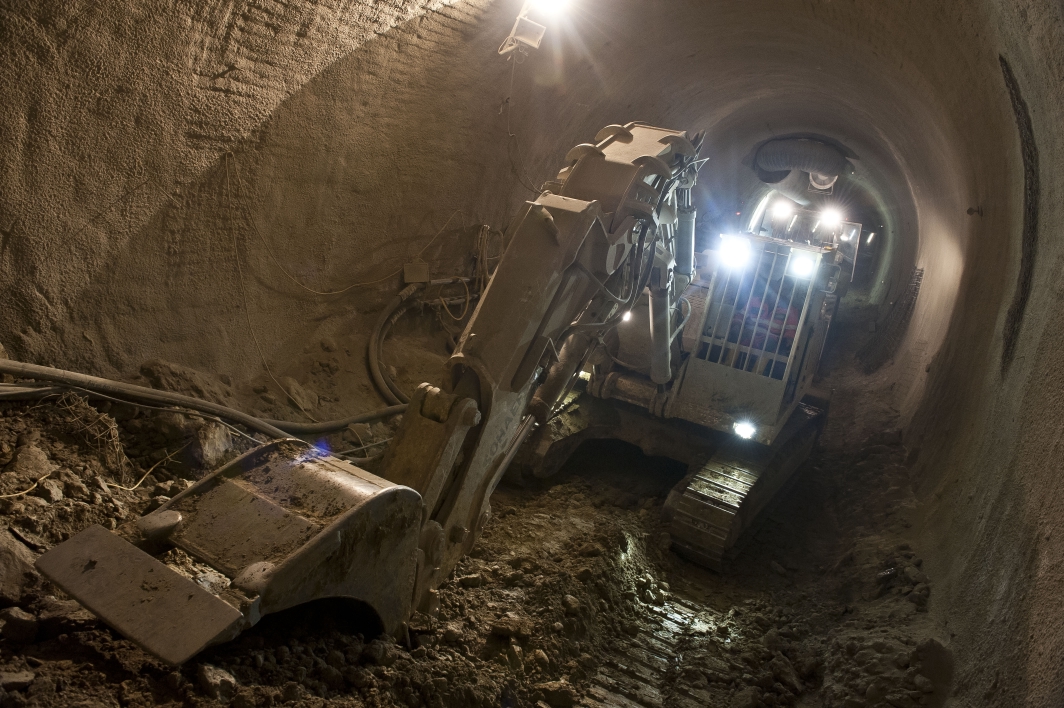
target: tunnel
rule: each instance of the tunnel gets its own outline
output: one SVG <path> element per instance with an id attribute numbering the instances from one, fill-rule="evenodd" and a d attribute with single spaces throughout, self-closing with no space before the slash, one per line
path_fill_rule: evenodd
<path id="1" fill-rule="evenodd" d="M 116 379 L 143 376 L 142 363 L 163 360 L 220 375 L 238 389 L 306 358 L 310 341 L 351 337 L 362 347 L 378 311 L 399 291 L 404 263 L 431 263 L 435 278 L 463 270 L 482 223 L 501 233 L 560 167 L 570 147 L 591 141 L 602 126 L 636 121 L 705 135 L 695 203 L 698 250 L 745 226 L 770 190 L 751 167 L 754 154 L 767 141 L 798 137 L 837 145 L 853 167 L 820 202 L 860 215 L 877 238 L 863 272 L 862 369 L 834 394 L 833 413 L 856 421 L 879 410 L 901 430 L 917 506 L 913 530 L 936 586 L 928 615 L 955 662 L 949 706 L 1063 705 L 1064 507 L 1059 491 L 1063 379 L 1053 329 L 1061 320 L 1054 220 L 1061 216 L 1059 167 L 1064 85 L 1064 5 L 1046 0 L 876 3 L 850 0 L 571 0 L 540 9 L 545 32 L 541 46 L 500 56 L 498 49 L 523 5 L 516 0 L 295 0 L 16 2 L 1 7 L 0 341 L 8 358 Z M 365 385 L 333 395 L 364 407 L 380 404 Z"/>

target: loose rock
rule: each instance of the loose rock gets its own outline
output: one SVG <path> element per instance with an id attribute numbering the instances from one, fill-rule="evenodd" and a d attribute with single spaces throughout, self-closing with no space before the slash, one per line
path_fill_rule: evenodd
<path id="1" fill-rule="evenodd" d="M 553 708 L 571 708 L 575 703 L 578 697 L 576 692 L 568 682 L 564 681 L 554 681 L 537 684 L 535 688 L 542 692 L 546 703 Z"/>
<path id="2" fill-rule="evenodd" d="M 22 671 L 20 672 L 0 672 L 0 689 L 7 691 L 15 691 L 22 690 L 30 686 L 33 682 L 36 676 L 34 672 L 28 671 Z"/>
<path id="3" fill-rule="evenodd" d="M 56 503 L 62 500 L 64 497 L 62 485 L 57 481 L 52 479 L 41 480 L 35 490 L 36 495 L 44 499 L 50 503 Z"/>
<path id="4" fill-rule="evenodd" d="M 41 604 L 38 618 L 41 637 L 50 638 L 79 631 L 84 631 L 93 627 L 98 623 L 95 615 L 81 606 L 76 600 L 59 600 L 53 597 L 47 597 Z"/>
<path id="5" fill-rule="evenodd" d="M 200 664 L 197 673 L 197 677 L 200 688 L 210 697 L 225 703 L 232 699 L 237 687 L 237 682 L 231 674 L 217 667 L 207 664 Z"/>
<path id="6" fill-rule="evenodd" d="M 0 603 L 7 605 L 15 604 L 19 602 L 27 586 L 35 583 L 38 576 L 34 567 L 34 554 L 21 542 L 12 536 L 7 529 L 0 528 Z"/>
<path id="7" fill-rule="evenodd" d="M 36 616 L 18 607 L 11 607 L 0 611 L 0 618 L 3 622 L 2 634 L 5 639 L 18 643 L 30 643 L 36 638 L 39 628 L 39 623 Z"/>
<path id="8" fill-rule="evenodd" d="M 749 686 L 736 693 L 732 701 L 732 708 L 757 708 L 760 701 L 761 692 L 757 687 Z"/>
<path id="9" fill-rule="evenodd" d="M 460 577 L 458 580 L 459 584 L 463 587 L 471 588 L 480 587 L 484 582 L 483 576 L 478 573 Z"/>
<path id="10" fill-rule="evenodd" d="M 282 377 L 279 382 L 298 407 L 308 411 L 317 407 L 319 403 L 318 395 L 314 392 L 305 388 L 294 379 L 290 377 Z"/>
<path id="11" fill-rule="evenodd" d="M 529 637 L 532 631 L 531 624 L 529 620 L 508 614 L 495 620 L 491 625 L 490 630 L 492 634 L 505 637 L 514 637 L 522 639 Z"/>

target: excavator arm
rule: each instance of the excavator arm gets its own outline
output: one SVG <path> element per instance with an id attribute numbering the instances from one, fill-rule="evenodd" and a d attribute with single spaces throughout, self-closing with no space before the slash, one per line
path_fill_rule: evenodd
<path id="1" fill-rule="evenodd" d="M 387 632 L 397 632 L 413 611 L 435 612 L 436 589 L 476 542 L 490 516 L 490 496 L 525 439 L 552 416 L 604 334 L 618 324 L 648 286 L 659 310 L 650 334 L 661 355 L 654 379 L 662 384 L 672 376 L 667 354 L 673 339 L 669 299 L 676 268 L 693 249 L 693 231 L 680 216 L 689 200 L 697 148 L 683 133 L 633 123 L 605 127 L 593 142 L 570 150 L 566 166 L 535 201 L 525 203 L 511 230 L 508 247 L 459 340 L 440 385 L 422 384 L 416 391 L 376 476 L 298 440 L 283 440 L 263 445 L 215 472 L 154 511 L 114 532 L 94 526 L 40 556 L 37 568 L 96 614 L 156 656 L 177 665 L 206 647 L 232 638 L 266 614 L 324 597 L 352 597 L 373 606 Z"/>
<path id="2" fill-rule="evenodd" d="M 577 146 L 567 155 L 570 164 L 536 201 L 525 204 L 510 236 L 508 248 L 448 362 L 447 392 L 424 384 L 417 391 L 382 465 L 382 476 L 421 492 L 426 514 L 415 592 L 417 609 L 435 611 L 435 590 L 463 555 L 470 551 L 490 516 L 490 497 L 516 452 L 537 425 L 544 424 L 566 393 L 602 335 L 620 321 L 653 276 L 668 282 L 675 259 L 660 243 L 675 227 L 675 209 L 661 216 L 678 186 L 691 189 L 695 148 L 683 133 L 634 124 L 604 128 L 594 144 Z M 479 412 L 479 425 L 452 423 L 456 416 L 469 421 Z M 672 344 L 666 317 L 660 336 Z"/>

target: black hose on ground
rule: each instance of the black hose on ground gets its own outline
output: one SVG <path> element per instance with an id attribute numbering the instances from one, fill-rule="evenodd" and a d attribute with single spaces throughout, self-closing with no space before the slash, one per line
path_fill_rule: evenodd
<path id="1" fill-rule="evenodd" d="M 408 403 L 409 399 L 382 371 L 380 364 L 380 357 L 383 340 L 382 333 L 386 326 L 390 326 L 389 321 L 392 315 L 400 309 L 408 299 L 424 288 L 425 283 L 414 283 L 409 285 L 393 298 L 381 312 L 369 339 L 367 350 L 368 368 L 376 386 L 379 392 L 388 403 L 395 405 Z"/>
<path id="2" fill-rule="evenodd" d="M 290 437 L 286 432 L 258 418 L 228 407 L 188 396 L 115 381 L 74 372 L 8 360 L 0 360 L 0 373 L 26 378 L 48 381 L 147 403 L 178 406 L 224 418 L 241 424 L 251 429 L 274 438 Z"/>
<path id="3" fill-rule="evenodd" d="M 316 423 L 294 423 L 286 421 L 263 419 L 264 423 L 271 425 L 288 433 L 296 435 L 308 435 L 328 433 L 342 430 L 349 425 L 367 422 L 403 413 L 407 409 L 407 404 L 399 404 L 372 411 L 341 420 L 327 421 Z"/>
<path id="4" fill-rule="evenodd" d="M 60 383 L 62 387 L 27 384 L 0 384 L 0 400 L 33 400 L 55 395 L 66 387 L 105 394 L 138 402 L 177 406 L 205 413 L 243 424 L 247 427 L 275 438 L 284 438 L 294 435 L 312 435 L 339 431 L 352 424 L 371 421 L 402 413 L 408 406 L 401 404 L 364 413 L 344 419 L 308 424 L 258 418 L 227 407 L 191 397 L 68 371 L 7 360 L 0 360 L 0 372 L 16 376 Z M 370 456 L 361 460 L 368 461 L 377 457 Z"/>
<path id="5" fill-rule="evenodd" d="M 0 384 L 0 401 L 14 401 L 39 400 L 51 396 L 60 395 L 69 389 L 65 387 L 34 383 L 25 383 L 21 384 Z"/>

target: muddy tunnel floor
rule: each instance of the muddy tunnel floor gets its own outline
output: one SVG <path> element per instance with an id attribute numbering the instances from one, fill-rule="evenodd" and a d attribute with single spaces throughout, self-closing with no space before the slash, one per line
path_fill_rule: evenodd
<path id="1" fill-rule="evenodd" d="M 272 616 L 229 644 L 211 648 L 178 670 L 159 663 L 104 625 L 32 570 L 33 556 L 95 522 L 110 529 L 154 507 L 223 459 L 255 444 L 211 422 L 70 398 L 40 403 L 0 403 L 0 561 L 3 565 L 0 658 L 0 706 L 146 705 L 527 706 L 830 706 L 941 706 L 950 691 L 951 660 L 926 612 L 933 586 L 908 538 L 914 502 L 898 433 L 884 426 L 852 444 L 853 432 L 823 441 L 721 574 L 704 570 L 671 553 L 660 513 L 668 491 L 684 470 L 619 443 L 586 444 L 552 480 L 502 484 L 493 499 L 493 517 L 479 544 L 441 588 L 439 616 L 415 615 L 401 641 L 376 636 L 372 613 L 347 603 L 325 603 Z M 127 469 L 125 482 L 113 478 L 117 468 Z"/>

